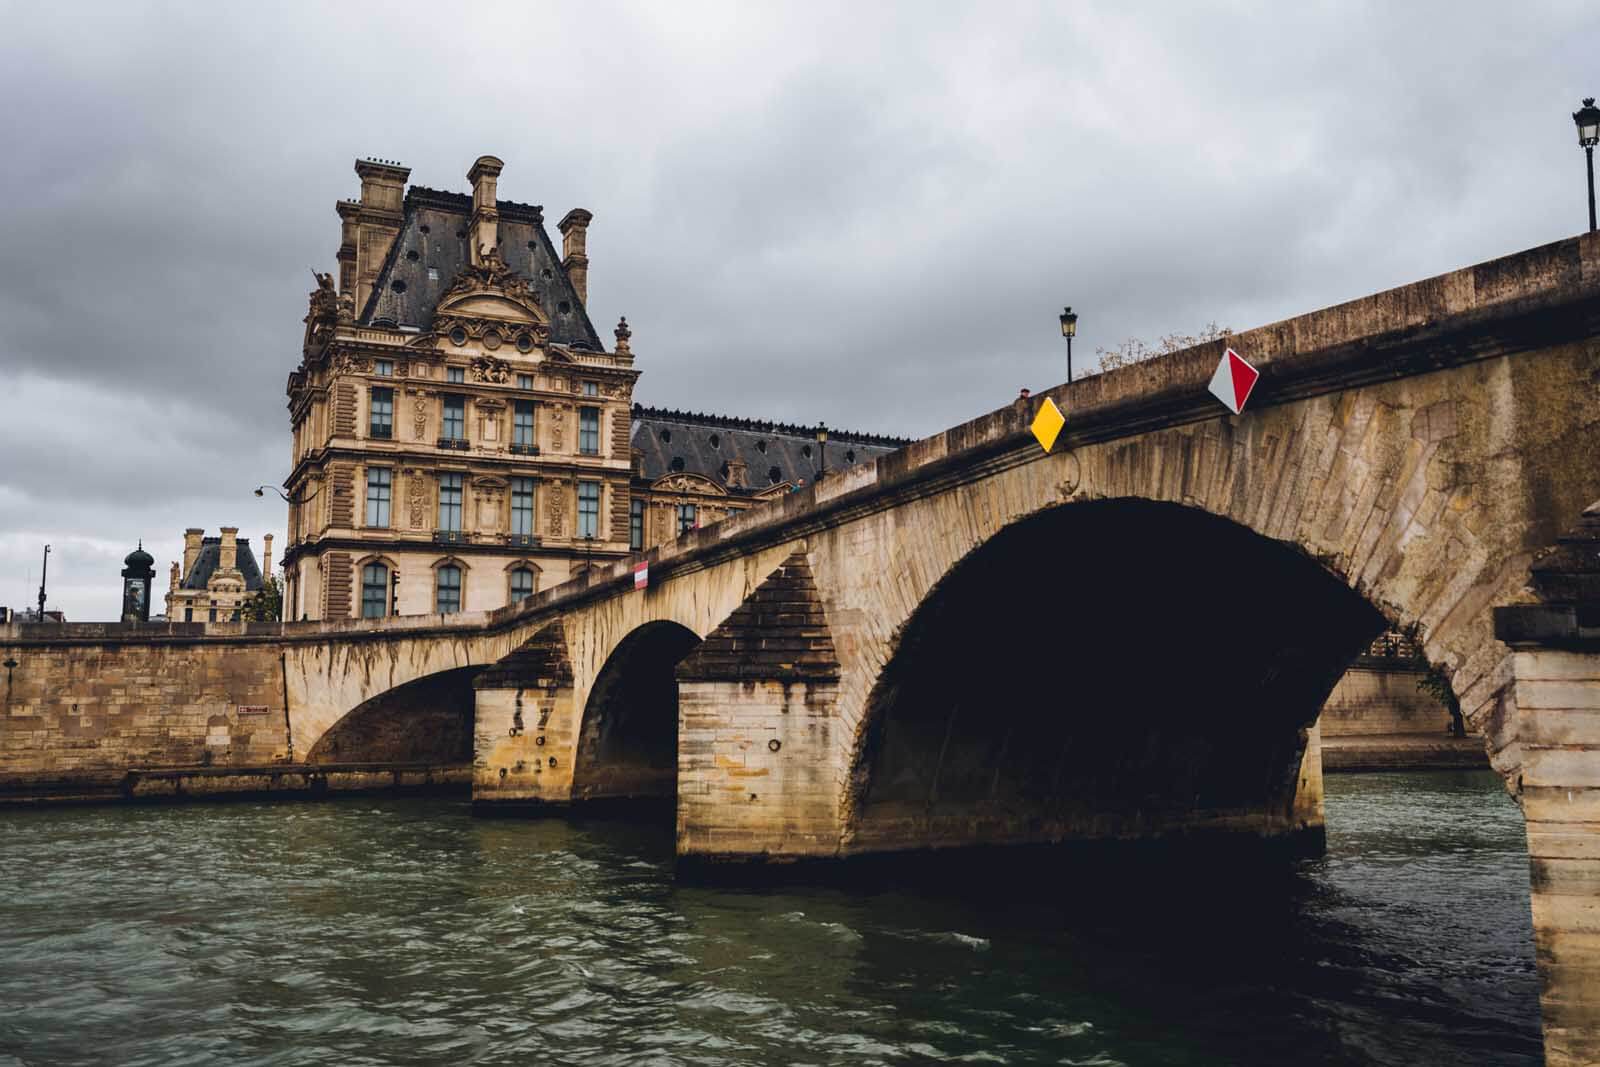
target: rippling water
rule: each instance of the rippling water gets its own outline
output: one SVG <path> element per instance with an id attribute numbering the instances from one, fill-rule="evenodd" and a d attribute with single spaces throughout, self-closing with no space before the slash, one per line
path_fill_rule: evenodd
<path id="1" fill-rule="evenodd" d="M 736 891 L 674 884 L 669 833 L 659 828 L 600 822 L 472 820 L 464 804 L 420 799 L 0 812 L 0 1064 L 391 1064 L 395 1063 L 856 1064 L 932 1062 L 1103 1064 L 1538 1064 L 1541 1058 L 1522 819 L 1491 773 L 1337 776 L 1328 781 L 1329 856 L 1259 871 L 1221 861 L 1181 875 L 1154 868 L 1120 877 L 1092 867 L 998 877 L 982 888 L 918 874 L 915 886 Z"/>

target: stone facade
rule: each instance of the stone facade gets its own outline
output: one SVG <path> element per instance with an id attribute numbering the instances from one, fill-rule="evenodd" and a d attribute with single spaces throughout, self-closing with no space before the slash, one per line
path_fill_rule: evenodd
<path id="1" fill-rule="evenodd" d="M 296 620 L 480 611 L 563 581 L 584 561 L 614 559 L 626 553 L 630 459 L 627 424 L 636 373 L 623 326 L 614 352 L 605 352 L 585 312 L 588 211 L 572 211 L 562 222 L 564 254 L 558 253 L 543 226 L 542 208 L 497 199 L 501 161 L 485 155 L 470 169 L 471 197 L 406 186 L 408 169 L 381 161 L 358 161 L 362 198 L 337 205 L 342 222 L 339 279 L 319 274 L 306 324 L 302 363 L 287 385 L 293 432 L 285 616 Z"/>

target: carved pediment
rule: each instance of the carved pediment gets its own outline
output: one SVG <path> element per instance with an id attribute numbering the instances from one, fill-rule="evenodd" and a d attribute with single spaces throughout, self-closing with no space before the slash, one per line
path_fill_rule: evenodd
<path id="1" fill-rule="evenodd" d="M 531 289 L 526 280 L 506 265 L 496 249 L 488 249 L 481 264 L 466 264 L 459 271 L 437 306 L 436 317 L 448 315 L 459 318 L 487 318 L 507 322 L 530 323 L 546 323 L 548 319 L 540 306 L 538 294 Z M 447 333 L 436 326 L 436 332 Z"/>
<path id="2" fill-rule="evenodd" d="M 674 473 L 662 477 L 653 482 L 651 488 L 656 490 L 724 496 L 725 492 L 721 486 L 711 479 L 701 475 L 689 473 Z"/>

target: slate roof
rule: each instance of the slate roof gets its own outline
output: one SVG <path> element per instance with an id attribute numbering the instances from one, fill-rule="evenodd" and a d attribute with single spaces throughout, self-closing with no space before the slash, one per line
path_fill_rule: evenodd
<path id="1" fill-rule="evenodd" d="M 220 557 L 220 537 L 207 537 L 202 539 L 201 549 L 190 572 L 180 583 L 180 589 L 204 590 L 218 565 Z M 262 588 L 262 575 L 247 538 L 237 538 L 236 567 L 243 577 L 247 591 L 256 591 Z"/>
<path id="2" fill-rule="evenodd" d="M 678 471 L 703 475 L 726 489 L 727 462 L 734 457 L 742 458 L 747 466 L 747 489 L 729 491 L 737 495 L 754 493 L 783 481 L 814 480 L 821 457 L 815 438 L 815 428 L 634 406 L 631 445 L 641 453 L 643 477 L 650 481 Z M 836 471 L 889 454 L 911 441 L 904 439 L 830 429 L 825 453 L 829 471 Z"/>
<path id="3" fill-rule="evenodd" d="M 471 196 L 411 185 L 405 196 L 402 227 L 358 321 L 366 326 L 380 322 L 426 330 L 431 326 L 436 306 L 462 266 L 469 262 Z M 543 226 L 542 207 L 498 200 L 500 252 L 506 264 L 526 280 L 550 319 L 550 337 L 554 343 L 603 351 L 602 345 L 562 265 L 561 258 Z"/>

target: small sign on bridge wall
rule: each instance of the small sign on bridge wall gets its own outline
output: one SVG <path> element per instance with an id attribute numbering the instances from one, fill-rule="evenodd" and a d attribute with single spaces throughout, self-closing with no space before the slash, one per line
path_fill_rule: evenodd
<path id="1" fill-rule="evenodd" d="M 269 714 L 269 707 L 262 705 L 238 705 L 236 708 L 237 713 L 241 715 L 258 714 Z"/>
<path id="2" fill-rule="evenodd" d="M 1232 349 L 1227 348 L 1209 384 L 1209 391 L 1236 415 L 1240 414 L 1259 376 L 1259 372 Z"/>
<path id="3" fill-rule="evenodd" d="M 639 591 L 648 587 L 648 561 L 642 561 L 634 565 L 633 569 L 634 583 L 634 588 Z"/>

